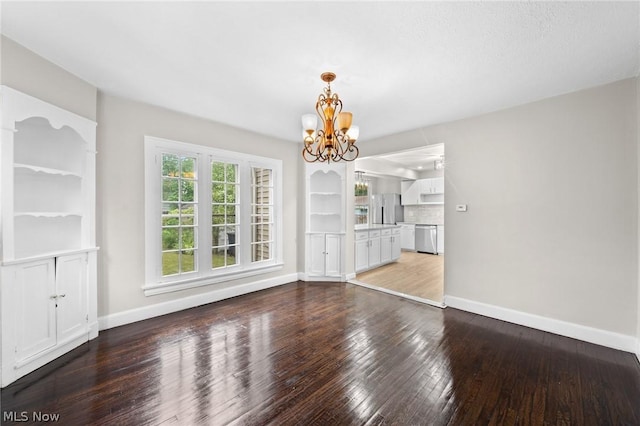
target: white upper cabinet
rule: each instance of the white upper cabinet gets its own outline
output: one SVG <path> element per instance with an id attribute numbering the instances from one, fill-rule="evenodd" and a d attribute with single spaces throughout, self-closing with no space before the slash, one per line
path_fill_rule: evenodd
<path id="1" fill-rule="evenodd" d="M 437 178 L 420 179 L 413 181 L 404 181 L 401 183 L 402 199 L 402 205 L 431 204 L 442 204 L 444 201 L 444 177 L 439 177 Z"/>

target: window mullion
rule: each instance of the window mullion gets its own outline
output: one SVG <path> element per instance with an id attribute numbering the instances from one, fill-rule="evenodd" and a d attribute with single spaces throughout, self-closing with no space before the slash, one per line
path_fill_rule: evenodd
<path id="1" fill-rule="evenodd" d="M 204 276 L 210 275 L 211 271 L 211 257 L 212 235 L 211 231 L 212 223 L 212 211 L 211 207 L 212 201 L 211 163 L 212 155 L 199 155 L 199 164 L 201 172 L 200 177 L 199 206 L 199 233 L 200 242 L 199 249 L 199 275 Z"/>
<path id="2" fill-rule="evenodd" d="M 252 197 L 251 174 L 251 170 L 246 161 L 241 161 L 239 164 L 241 180 L 241 194 L 240 205 L 242 206 L 241 211 L 242 222 L 241 223 L 241 248 L 243 265 L 247 266 L 251 264 L 251 203 Z"/>

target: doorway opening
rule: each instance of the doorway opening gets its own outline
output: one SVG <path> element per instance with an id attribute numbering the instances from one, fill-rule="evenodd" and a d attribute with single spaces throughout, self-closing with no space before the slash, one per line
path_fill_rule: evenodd
<path id="1" fill-rule="evenodd" d="M 355 169 L 357 170 L 356 187 L 365 180 L 370 199 L 400 193 L 401 212 L 394 223 L 400 228 L 401 251 L 394 261 L 383 264 L 362 265 L 362 262 L 356 262 L 356 277 L 352 283 L 439 307 L 444 307 L 444 173 L 444 144 L 435 144 L 416 149 L 356 159 Z M 391 223 L 376 223 L 376 206 L 371 202 L 367 210 L 356 204 L 356 234 L 363 238 L 363 233 L 368 233 L 373 240 L 377 234 L 375 230 L 388 229 Z M 355 195 L 358 203 L 362 204 L 362 185 Z M 362 216 L 364 211 L 369 213 L 365 220 Z M 366 247 L 380 247 L 372 243 Z M 428 240 L 426 244 L 420 238 Z"/>

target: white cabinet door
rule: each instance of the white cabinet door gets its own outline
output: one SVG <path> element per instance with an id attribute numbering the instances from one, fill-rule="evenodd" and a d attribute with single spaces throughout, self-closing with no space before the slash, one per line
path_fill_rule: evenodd
<path id="1" fill-rule="evenodd" d="M 86 333 L 88 330 L 87 313 L 88 315 L 87 300 L 87 253 L 77 254 L 78 255 L 62 256 L 57 258 L 56 267 L 57 309 L 57 333 L 58 343 L 62 343 L 65 341 Z"/>
<path id="2" fill-rule="evenodd" d="M 408 250 L 415 250 L 415 225 L 401 225 L 401 248 Z"/>
<path id="3" fill-rule="evenodd" d="M 16 331 L 15 360 L 18 363 L 56 345 L 56 305 L 54 296 L 56 295 L 55 280 L 55 266 L 53 258 L 45 260 L 22 264 L 15 268 L 15 282 L 4 284 L 15 286 L 13 293 L 16 297 L 11 307 L 13 311 L 11 318 Z"/>
<path id="4" fill-rule="evenodd" d="M 445 193 L 444 192 L 444 177 L 438 177 L 440 178 L 435 178 L 433 179 L 433 183 L 434 193 L 439 194 Z"/>
<path id="5" fill-rule="evenodd" d="M 369 238 L 364 239 L 356 240 L 355 245 L 355 271 L 358 272 L 362 271 L 368 268 L 369 262 L 368 254 L 369 244 Z"/>
<path id="6" fill-rule="evenodd" d="M 381 255 L 381 244 L 380 237 L 374 237 L 370 238 L 369 242 L 368 261 L 369 267 L 373 267 L 381 263 L 381 259 L 380 261 Z"/>
<path id="7" fill-rule="evenodd" d="M 309 275 L 319 276 L 323 276 L 325 272 L 325 234 L 312 234 L 309 236 L 310 240 L 310 264 Z"/>
<path id="8" fill-rule="evenodd" d="M 401 205 L 414 205 L 419 203 L 420 189 L 420 181 L 418 180 L 416 181 L 405 181 L 401 182 Z"/>
<path id="9" fill-rule="evenodd" d="M 331 234 L 327 234 L 325 241 L 325 255 L 326 259 L 325 264 L 325 275 L 332 277 L 341 277 L 341 235 Z"/>
<path id="10" fill-rule="evenodd" d="M 380 263 L 387 263 L 391 261 L 392 245 L 392 239 L 391 235 L 385 235 L 380 237 Z"/>
<path id="11" fill-rule="evenodd" d="M 401 240 L 400 229 L 394 229 L 391 238 L 391 260 L 394 261 L 400 258 L 401 254 Z"/>
<path id="12" fill-rule="evenodd" d="M 444 254 L 444 244 L 445 240 L 444 231 L 444 225 L 438 225 L 437 228 L 437 236 L 436 234 L 437 242 L 437 250 L 438 254 Z"/>

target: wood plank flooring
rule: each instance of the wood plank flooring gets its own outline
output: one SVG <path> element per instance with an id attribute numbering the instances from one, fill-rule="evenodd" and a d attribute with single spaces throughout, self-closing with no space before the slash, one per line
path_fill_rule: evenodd
<path id="1" fill-rule="evenodd" d="M 2 408 L 6 425 L 7 413 L 26 413 L 31 424 L 35 412 L 60 414 L 59 425 L 217 425 L 228 424 L 319 425 L 486 425 L 490 424 L 555 425 L 640 425 L 640 365 L 634 355 L 447 308 L 443 310 L 350 284 L 298 282 L 101 332 L 97 339 L 2 390 Z"/>
<path id="2" fill-rule="evenodd" d="M 442 303 L 443 299 L 444 271 L 444 256 L 405 251 L 403 251 L 399 260 L 375 269 L 357 274 L 356 280 L 382 288 Z"/>

